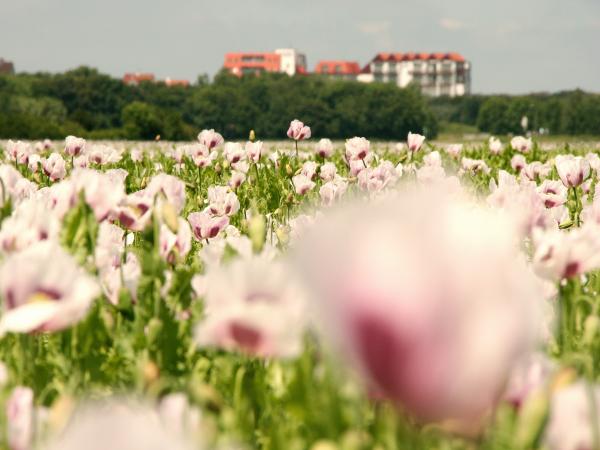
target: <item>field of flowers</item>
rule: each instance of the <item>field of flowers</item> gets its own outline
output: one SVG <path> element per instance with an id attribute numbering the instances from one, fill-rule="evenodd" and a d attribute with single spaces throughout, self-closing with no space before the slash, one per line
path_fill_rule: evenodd
<path id="1" fill-rule="evenodd" d="M 293 120 L 283 142 L 261 142 L 251 133 L 247 143 L 226 142 L 215 130 L 203 130 L 195 143 L 139 142 L 89 142 L 69 135 L 64 142 L 0 142 L 3 160 L 0 166 L 0 400 L 1 448 L 12 449 L 341 449 L 520 449 L 579 450 L 600 448 L 600 275 L 600 161 L 598 145 L 541 145 L 525 137 L 465 144 L 435 144 L 411 133 L 405 143 L 375 143 L 359 136 L 343 142 L 311 139 L 310 127 Z"/>

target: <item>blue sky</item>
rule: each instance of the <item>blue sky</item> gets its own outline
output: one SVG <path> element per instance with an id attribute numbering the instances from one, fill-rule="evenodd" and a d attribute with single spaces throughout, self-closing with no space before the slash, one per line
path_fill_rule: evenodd
<path id="1" fill-rule="evenodd" d="M 191 0 L 0 0 L 0 56 L 13 60 L 18 71 L 60 71 L 86 64 L 116 76 L 128 71 L 150 71 L 161 77 L 195 79 L 201 73 L 213 74 L 220 68 L 226 51 L 271 50 L 278 47 L 292 46 L 306 52 L 311 69 L 318 59 L 352 59 L 364 64 L 379 51 L 455 51 L 463 54 L 473 65 L 473 91 L 486 93 L 497 92 L 516 93 L 580 88 L 600 92 L 600 0 L 367 0 L 363 1 L 337 0 L 221 0 L 217 1 Z"/>

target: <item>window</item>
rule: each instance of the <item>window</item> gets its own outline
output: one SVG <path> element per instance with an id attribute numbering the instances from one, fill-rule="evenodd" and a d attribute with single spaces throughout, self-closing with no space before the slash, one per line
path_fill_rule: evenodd
<path id="1" fill-rule="evenodd" d="M 265 58 L 264 55 L 245 55 L 243 56 L 242 57 L 242 61 L 245 62 L 251 63 L 256 62 L 263 62 Z"/>

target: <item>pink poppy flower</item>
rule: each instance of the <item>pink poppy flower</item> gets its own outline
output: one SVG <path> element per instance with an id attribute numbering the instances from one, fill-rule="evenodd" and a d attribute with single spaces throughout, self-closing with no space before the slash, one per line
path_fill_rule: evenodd
<path id="1" fill-rule="evenodd" d="M 0 335 L 10 332 L 21 333 L 39 331 L 56 331 L 69 327 L 83 318 L 95 297 L 100 293 L 97 282 L 77 265 L 71 256 L 56 243 L 48 241 L 44 241 L 32 245 L 23 251 L 9 256 L 0 268 L 0 292 L 2 296 L 4 313 L 0 319 Z"/>

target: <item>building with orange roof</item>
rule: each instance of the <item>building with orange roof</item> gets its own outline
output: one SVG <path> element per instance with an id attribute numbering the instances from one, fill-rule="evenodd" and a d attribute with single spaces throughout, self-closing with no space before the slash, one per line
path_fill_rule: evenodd
<path id="1" fill-rule="evenodd" d="M 187 87 L 191 84 L 188 80 L 182 79 L 171 79 L 170 77 L 166 77 L 168 78 L 165 78 L 164 82 L 168 87 L 177 86 Z"/>
<path id="2" fill-rule="evenodd" d="M 10 61 L 0 58 L 0 74 L 14 74 L 14 64 Z"/>
<path id="3" fill-rule="evenodd" d="M 357 77 L 361 70 L 361 69 L 357 61 L 331 60 L 322 60 L 317 63 L 315 70 L 315 74 L 321 75 L 337 79 L 356 80 Z"/>
<path id="4" fill-rule="evenodd" d="M 223 68 L 237 76 L 250 75 L 254 75 L 266 72 L 273 72 L 286 73 L 291 76 L 297 74 L 306 74 L 306 56 L 294 49 L 277 49 L 273 52 L 248 52 L 226 53 Z"/>
<path id="5" fill-rule="evenodd" d="M 142 82 L 154 82 L 155 78 L 154 74 L 150 73 L 126 73 L 123 77 L 123 81 L 125 84 L 137 86 Z"/>
<path id="6" fill-rule="evenodd" d="M 419 86 L 424 94 L 432 96 L 460 96 L 470 93 L 471 85 L 471 65 L 462 55 L 453 52 L 445 53 L 378 53 L 361 71 L 357 78 L 361 82 L 387 82 L 396 84 L 401 87 L 405 87 L 411 84 L 415 84 Z"/>

